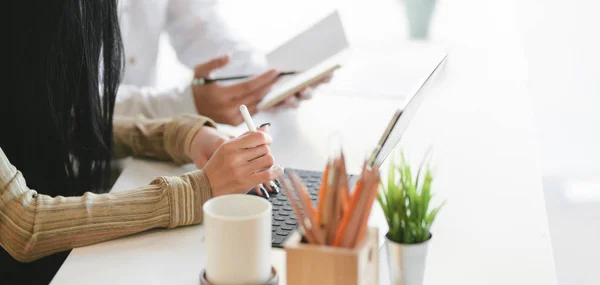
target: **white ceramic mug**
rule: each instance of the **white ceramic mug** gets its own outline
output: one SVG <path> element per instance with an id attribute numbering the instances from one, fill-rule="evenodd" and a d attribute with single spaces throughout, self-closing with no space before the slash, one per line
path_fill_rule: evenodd
<path id="1" fill-rule="evenodd" d="M 212 284 L 263 284 L 267 282 L 271 273 L 271 218 L 272 206 L 268 200 L 251 195 L 238 194 L 240 195 L 227 195 L 211 199 L 203 205 L 206 251 L 206 277 Z"/>

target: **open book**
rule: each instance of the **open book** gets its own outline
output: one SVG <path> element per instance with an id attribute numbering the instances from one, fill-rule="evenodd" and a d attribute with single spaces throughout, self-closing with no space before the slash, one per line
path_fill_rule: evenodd
<path id="1" fill-rule="evenodd" d="M 320 80 L 341 66 L 345 58 L 346 52 L 349 47 L 339 13 L 335 11 L 300 34 L 285 43 L 267 55 L 268 62 L 271 68 L 275 68 L 281 71 L 301 71 L 297 75 L 282 77 L 278 83 L 274 85 L 272 89 L 258 105 L 260 110 L 265 110 L 271 107 Z"/>

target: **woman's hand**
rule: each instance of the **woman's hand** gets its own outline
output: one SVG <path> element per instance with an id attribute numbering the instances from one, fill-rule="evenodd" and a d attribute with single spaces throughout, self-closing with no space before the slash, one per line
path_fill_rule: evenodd
<path id="1" fill-rule="evenodd" d="M 216 129 L 212 127 L 204 126 L 198 130 L 191 144 L 190 151 L 190 156 L 197 168 L 202 169 L 206 164 L 218 148 L 220 146 L 226 141 L 232 137 L 224 134 L 220 132 Z"/>
<path id="2" fill-rule="evenodd" d="M 283 167 L 278 167 L 272 168 L 275 160 L 271 154 L 269 146 L 272 142 L 272 138 L 267 134 L 262 131 L 243 134 L 243 135 L 225 142 L 219 147 L 203 169 L 207 176 L 212 189 L 212 193 L 213 197 L 229 194 L 241 193 L 245 193 L 257 185 L 268 182 L 277 178 L 283 174 Z"/>

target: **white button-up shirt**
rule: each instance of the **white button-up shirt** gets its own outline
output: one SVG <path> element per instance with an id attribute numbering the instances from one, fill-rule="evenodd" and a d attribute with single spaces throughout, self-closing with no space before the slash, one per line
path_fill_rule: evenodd
<path id="1" fill-rule="evenodd" d="M 181 113 L 197 113 L 190 84 L 159 90 L 154 87 L 156 76 L 170 76 L 157 70 L 157 62 L 161 32 L 166 32 L 180 62 L 190 68 L 219 56 L 229 53 L 232 57 L 230 64 L 224 68 L 214 72 L 214 76 L 245 74 L 254 74 L 264 71 L 267 65 L 265 57 L 231 31 L 219 13 L 217 0 L 119 0 L 119 18 L 125 53 L 125 70 L 123 80 L 118 92 L 115 110 L 115 114 L 135 116 L 142 115 L 151 118 L 169 117 Z"/>

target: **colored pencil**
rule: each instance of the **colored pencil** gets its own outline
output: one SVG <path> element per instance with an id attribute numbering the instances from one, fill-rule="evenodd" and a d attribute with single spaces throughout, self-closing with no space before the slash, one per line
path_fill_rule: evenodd
<path id="1" fill-rule="evenodd" d="M 336 232 L 336 237 L 334 241 L 334 246 L 339 246 L 347 228 L 353 213 L 356 209 L 358 202 L 360 194 L 363 190 L 363 182 L 365 178 L 366 172 L 366 163 L 365 163 L 358 181 L 355 186 L 349 204 L 349 208 L 342 219 L 341 223 Z"/>
<path id="2" fill-rule="evenodd" d="M 290 186 L 287 182 L 286 179 L 280 179 L 280 181 L 283 185 L 284 191 L 285 191 L 287 195 L 293 210 L 296 215 L 298 221 L 305 234 L 305 236 L 308 242 L 313 244 L 317 241 L 316 240 L 313 235 L 311 229 L 307 227 L 302 214 L 300 212 L 293 195 L 292 196 L 292 191 Z"/>
<path id="3" fill-rule="evenodd" d="M 341 166 L 341 173 L 340 182 L 343 187 L 341 188 L 339 192 L 340 196 L 340 200 L 342 207 L 342 216 L 348 210 L 349 196 L 348 176 L 346 171 L 345 158 L 343 151 L 340 156 Z"/>
<path id="4" fill-rule="evenodd" d="M 292 172 L 290 176 L 293 185 L 300 202 L 304 210 L 304 214 L 308 219 L 311 225 L 311 230 L 315 239 L 318 244 L 324 244 L 325 242 L 324 236 L 316 221 L 315 212 L 310 199 L 308 196 L 308 192 L 303 184 L 297 174 Z"/>
<path id="5" fill-rule="evenodd" d="M 323 202 L 325 198 L 325 194 L 327 186 L 328 176 L 330 168 L 330 162 L 327 162 L 325 169 L 320 187 L 318 194 L 317 218 L 317 224 L 320 228 L 323 224 L 324 219 L 323 218 L 324 204 Z"/>
<path id="6" fill-rule="evenodd" d="M 362 217 L 362 213 L 365 206 L 366 200 L 368 196 L 368 189 L 370 189 L 373 183 L 373 177 L 367 173 L 365 177 L 363 186 L 358 198 L 357 199 L 356 208 L 352 211 L 351 216 L 345 231 L 341 240 L 340 246 L 348 248 L 352 246 L 355 236 L 359 227 L 360 219 Z"/>
<path id="7" fill-rule="evenodd" d="M 366 205 L 362 215 L 358 232 L 354 241 L 352 247 L 357 247 L 363 239 L 366 233 L 368 222 L 369 216 L 374 202 L 377 196 L 377 192 L 379 185 L 378 181 L 380 181 L 380 175 L 378 169 L 375 173 L 375 183 L 373 183 L 369 192 L 368 200 L 366 201 Z"/>
<path id="8" fill-rule="evenodd" d="M 360 245 L 366 234 L 369 216 L 376 196 L 380 180 L 380 175 L 378 167 L 372 167 L 365 160 L 359 179 L 355 185 L 353 191 L 349 192 L 348 178 L 344 153 L 340 152 L 326 164 L 322 182 L 318 192 L 319 200 L 317 205 L 313 205 L 306 187 L 299 176 L 293 172 L 289 174 L 290 183 L 285 179 L 281 179 L 282 185 L 296 216 L 307 241 L 312 244 L 325 245 L 337 247 L 352 248 Z"/>

